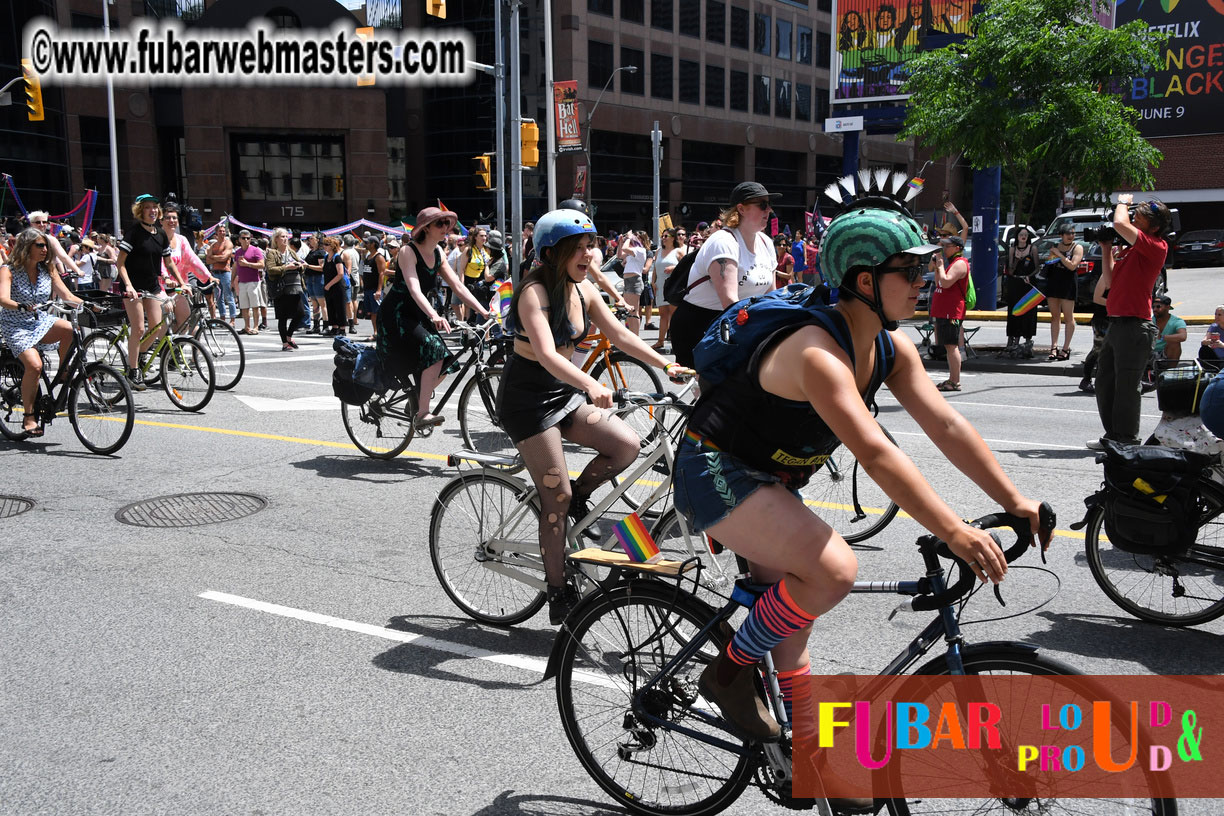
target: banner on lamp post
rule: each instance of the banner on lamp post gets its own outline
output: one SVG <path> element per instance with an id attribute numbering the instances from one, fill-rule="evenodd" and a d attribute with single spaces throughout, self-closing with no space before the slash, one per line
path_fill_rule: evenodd
<path id="1" fill-rule="evenodd" d="M 573 197 L 579 199 L 585 199 L 588 171 L 587 164 L 581 163 L 576 166 L 575 171 L 573 190 Z"/>
<path id="2" fill-rule="evenodd" d="M 553 92 L 556 117 L 556 149 L 558 153 L 583 151 L 577 107 L 577 82 L 572 80 L 553 82 Z"/>

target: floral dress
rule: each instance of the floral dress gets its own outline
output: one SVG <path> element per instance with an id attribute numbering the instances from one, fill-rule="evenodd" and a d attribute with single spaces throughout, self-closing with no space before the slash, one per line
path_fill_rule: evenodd
<path id="1" fill-rule="evenodd" d="M 45 312 L 30 312 L 7 309 L 0 309 L 0 333 L 11 352 L 16 356 L 37 345 L 55 323 L 57 318 Z M 43 264 L 39 264 L 36 282 L 32 285 L 24 270 L 10 268 L 12 282 L 10 296 L 16 302 L 36 304 L 48 301 L 51 296 L 52 284 L 50 270 Z"/>

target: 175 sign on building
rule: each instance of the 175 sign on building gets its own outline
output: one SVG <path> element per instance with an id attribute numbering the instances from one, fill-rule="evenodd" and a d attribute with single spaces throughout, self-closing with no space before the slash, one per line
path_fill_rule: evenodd
<path id="1" fill-rule="evenodd" d="M 577 81 L 565 81 L 563 82 L 554 82 L 553 86 L 557 140 L 557 152 L 578 152 L 583 150 L 577 106 Z"/>

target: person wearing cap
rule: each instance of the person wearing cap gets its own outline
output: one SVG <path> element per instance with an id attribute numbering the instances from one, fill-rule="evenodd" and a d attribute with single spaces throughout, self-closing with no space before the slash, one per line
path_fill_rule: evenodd
<path id="1" fill-rule="evenodd" d="M 1060 235 L 1060 241 L 1052 246 L 1043 268 L 1046 280 L 1044 288 L 1050 315 L 1051 346 L 1047 360 L 1052 361 L 1068 360 L 1070 356 L 1070 344 L 1075 328 L 1074 314 L 1077 297 L 1077 285 L 1078 267 L 1084 256 L 1084 247 L 1075 240 L 1075 229 L 1068 220 Z M 1065 328 L 1064 343 L 1060 350 L 1058 343 L 1060 321 Z"/>
<path id="2" fill-rule="evenodd" d="M 401 248 L 396 258 L 397 272 L 382 301 L 376 335 L 378 355 L 385 371 L 391 372 L 404 384 L 415 378 L 419 384 L 417 426 L 434 426 L 442 423 L 445 417 L 429 412 L 432 394 L 445 375 L 443 366 L 452 358 L 440 334 L 452 331 L 449 322 L 437 312 L 430 296 L 438 285 L 440 278 L 448 282 L 458 298 L 476 314 L 487 320 L 489 314 L 484 304 L 478 302 L 449 264 L 442 249 L 451 230 L 458 222 L 456 213 L 436 207 L 427 207 L 418 213 L 410 241 Z"/>
<path id="3" fill-rule="evenodd" d="M 144 390 L 145 386 L 139 366 L 139 355 L 159 340 L 160 333 L 141 342 L 147 326 L 155 326 L 162 321 L 162 303 L 164 295 L 160 278 L 164 267 L 177 279 L 179 275 L 173 260 L 169 237 L 159 225 L 161 214 L 160 201 L 154 195 L 139 195 L 130 210 L 136 219 L 120 241 L 117 265 L 118 275 L 127 301 L 125 305 L 130 326 L 128 357 L 128 376 L 134 390 Z"/>
<path id="4" fill-rule="evenodd" d="M 710 234 L 698 252 L 689 273 L 688 290 L 672 318 L 671 331 L 673 352 L 677 361 L 686 366 L 693 366 L 693 351 L 701 337 L 722 311 L 733 303 L 773 290 L 777 260 L 773 245 L 765 231 L 773 201 L 781 196 L 769 192 L 759 182 L 741 182 L 732 191 L 728 208 L 719 217 L 727 226 Z"/>
<path id="5" fill-rule="evenodd" d="M 762 740 L 777 739 L 781 728 L 756 693 L 756 665 L 770 651 L 785 701 L 798 700 L 809 665 L 808 645 L 814 619 L 832 609 L 851 591 L 857 572 L 857 557 L 843 538 L 797 492 L 840 444 L 869 469 L 875 482 L 906 512 L 969 564 L 979 580 L 1002 581 L 1007 568 L 1000 546 L 987 532 L 970 526 L 925 479 L 912 460 L 886 436 L 871 413 L 876 392 L 884 385 L 940 451 L 999 507 L 1025 519 L 1038 533 L 1039 503 L 1020 494 L 976 431 L 935 389 L 911 340 L 897 326 L 914 314 L 922 285 L 925 257 L 935 250 L 901 204 L 893 201 L 894 209 L 848 206 L 831 221 L 822 243 L 823 276 L 840 291 L 836 307 L 811 306 L 809 316 L 798 314 L 793 324 L 754 340 L 750 364 L 729 373 L 727 380 L 702 395 L 691 414 L 675 458 L 675 506 L 695 532 L 704 532 L 749 561 L 754 583 L 768 585 L 727 647 L 701 674 L 697 688 L 743 735 Z M 792 718 L 797 723 L 812 721 L 810 711 Z M 1041 539 L 1048 543 L 1052 530 L 1041 530 Z"/>
<path id="6" fill-rule="evenodd" d="M 76 260 L 81 273 L 76 282 L 76 291 L 91 290 L 96 289 L 97 245 L 92 239 L 84 238 L 76 248 Z"/>
<path id="7" fill-rule="evenodd" d="M 1186 321 L 1172 312 L 1172 299 L 1165 295 L 1153 300 L 1153 320 L 1157 329 L 1157 338 L 1154 344 L 1155 360 L 1155 370 L 1160 371 L 1181 359 L 1182 343 L 1189 337 Z"/>
<path id="8" fill-rule="evenodd" d="M 961 326 L 966 312 L 965 302 L 970 271 L 968 261 L 963 257 L 964 239 L 958 235 L 946 235 L 939 240 L 941 252 L 934 257 L 936 274 L 934 291 L 931 297 L 929 313 L 934 322 L 935 344 L 945 347 L 950 377 L 939 384 L 938 390 L 948 392 L 960 391 L 961 360 L 960 351 Z"/>

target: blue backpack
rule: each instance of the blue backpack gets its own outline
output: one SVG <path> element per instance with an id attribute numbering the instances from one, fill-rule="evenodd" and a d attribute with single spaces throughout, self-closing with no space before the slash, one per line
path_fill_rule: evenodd
<path id="1" fill-rule="evenodd" d="M 747 366 L 757 348 L 772 335 L 782 329 L 816 323 L 828 331 L 842 349 L 854 359 L 853 349 L 843 321 L 831 315 L 833 308 L 826 304 L 827 289 L 804 284 L 792 284 L 784 288 L 771 291 L 734 304 L 722 313 L 706 331 L 694 350 L 694 366 L 704 385 L 716 385 L 727 379 L 730 374 Z M 885 377 L 891 370 L 895 352 L 889 334 L 882 331 L 876 338 L 877 354 L 884 364 L 882 371 Z"/>

